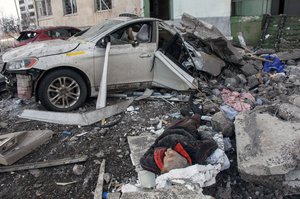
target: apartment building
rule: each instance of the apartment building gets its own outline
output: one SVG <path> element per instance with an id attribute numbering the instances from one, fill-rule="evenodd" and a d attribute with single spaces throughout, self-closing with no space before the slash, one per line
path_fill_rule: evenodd
<path id="1" fill-rule="evenodd" d="M 34 4 L 33 0 L 19 0 L 19 5 L 21 17 L 21 24 L 23 28 L 26 28 L 31 27 L 36 25 L 36 16 Z"/>
<path id="2" fill-rule="evenodd" d="M 118 16 L 121 13 L 132 13 L 137 15 L 141 15 L 140 0 L 35 0 L 35 5 L 37 10 L 38 18 L 38 22 L 39 26 L 44 26 L 67 25 L 81 27 L 91 26 L 99 23 L 105 19 Z"/>
<path id="3" fill-rule="evenodd" d="M 230 16 L 231 0 L 184 0 L 186 1 L 180 0 L 34 0 L 38 16 L 38 22 L 39 26 L 70 25 L 70 26 L 83 27 L 95 25 L 108 18 L 115 17 L 122 13 L 131 13 L 140 16 L 160 18 L 160 19 L 174 21 L 179 20 L 184 12 L 203 19 L 215 25 L 222 30 L 225 35 L 230 36 Z"/>

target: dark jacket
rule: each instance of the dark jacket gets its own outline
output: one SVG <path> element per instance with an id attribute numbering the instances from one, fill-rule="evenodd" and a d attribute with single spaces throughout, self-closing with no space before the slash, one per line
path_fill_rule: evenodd
<path id="1" fill-rule="evenodd" d="M 157 138 L 155 142 L 147 151 L 140 160 L 141 165 L 144 169 L 155 173 L 160 174 L 161 170 L 159 166 L 155 160 L 154 155 L 158 149 L 164 149 L 171 148 L 181 154 L 186 154 L 190 157 L 186 158 L 191 160 L 190 164 L 206 164 L 207 157 L 211 155 L 217 148 L 217 144 L 214 140 L 210 139 L 202 139 L 200 134 L 197 130 L 200 124 L 200 116 L 196 114 L 191 117 L 186 118 L 181 120 L 165 130 L 162 135 Z M 182 150 L 178 149 L 178 144 L 180 144 L 179 148 L 183 148 Z"/>

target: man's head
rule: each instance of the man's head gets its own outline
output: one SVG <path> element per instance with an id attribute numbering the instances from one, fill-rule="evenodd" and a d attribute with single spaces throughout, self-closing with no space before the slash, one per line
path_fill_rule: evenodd
<path id="1" fill-rule="evenodd" d="M 174 150 L 173 150 L 170 148 L 168 148 L 165 153 L 164 159 L 163 162 L 164 162 L 163 169 L 162 168 L 161 173 L 166 173 L 173 169 L 183 168 L 189 166 L 189 165 L 186 159 Z"/>

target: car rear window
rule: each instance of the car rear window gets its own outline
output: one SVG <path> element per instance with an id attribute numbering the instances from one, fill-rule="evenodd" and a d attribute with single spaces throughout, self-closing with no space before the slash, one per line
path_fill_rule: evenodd
<path id="1" fill-rule="evenodd" d="M 35 38 L 37 35 L 37 33 L 35 32 L 28 31 L 24 32 L 21 32 L 19 38 L 18 36 L 17 41 L 24 41 Z"/>

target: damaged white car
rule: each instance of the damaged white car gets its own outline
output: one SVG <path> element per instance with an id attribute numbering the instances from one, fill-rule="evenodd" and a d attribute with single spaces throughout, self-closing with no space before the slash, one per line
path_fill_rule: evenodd
<path id="1" fill-rule="evenodd" d="M 3 57 L 4 65 L 1 73 L 5 76 L 8 84 L 13 85 L 21 78 L 25 78 L 30 79 L 31 84 L 31 88 L 30 94 L 34 94 L 35 98 L 40 101 L 43 106 L 52 111 L 68 111 L 76 109 L 81 106 L 89 96 L 97 96 L 102 75 L 106 46 L 109 41 L 111 44 L 108 60 L 107 86 L 108 90 L 139 89 L 154 86 L 179 90 L 198 89 L 197 81 L 193 76 L 194 72 L 203 68 L 203 57 L 192 46 L 187 44 L 179 33 L 172 27 L 160 20 L 151 18 L 136 18 L 120 17 L 118 18 L 110 19 L 81 33 L 79 36 L 70 38 L 69 40 L 55 40 L 35 43 L 14 49 L 4 54 Z"/>

